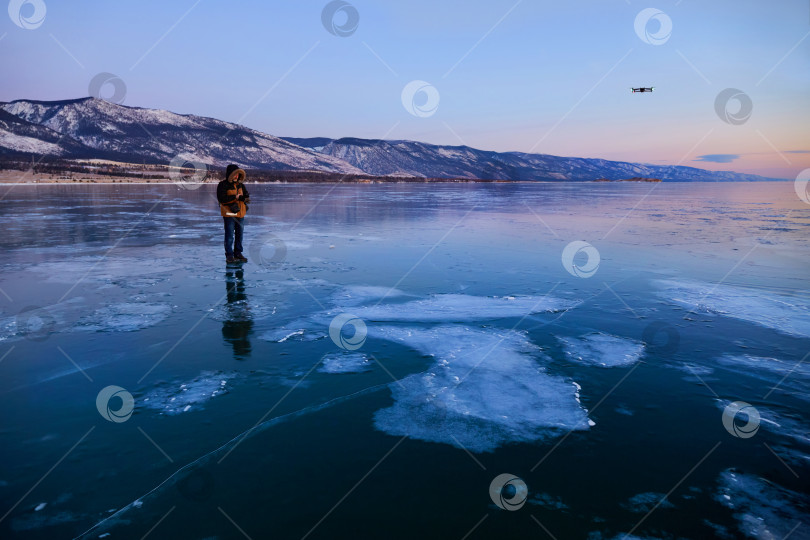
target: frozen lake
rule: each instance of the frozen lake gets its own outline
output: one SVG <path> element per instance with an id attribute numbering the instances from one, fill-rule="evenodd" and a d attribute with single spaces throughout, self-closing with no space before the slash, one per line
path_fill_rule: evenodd
<path id="1" fill-rule="evenodd" d="M 0 535 L 4 538 L 343 538 L 676 538 L 810 538 L 810 367 L 809 208 L 788 184 L 605 184 L 253 185 L 245 236 L 248 264 L 226 268 L 214 185 L 190 190 L 171 185 L 19 185 L 6 193 L 0 302 L 0 453 Z"/>

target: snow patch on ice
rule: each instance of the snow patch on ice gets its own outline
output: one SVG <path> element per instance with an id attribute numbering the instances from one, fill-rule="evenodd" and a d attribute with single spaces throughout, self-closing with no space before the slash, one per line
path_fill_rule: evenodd
<path id="1" fill-rule="evenodd" d="M 213 372 L 202 372 L 198 377 L 186 382 L 179 382 L 163 383 L 136 400 L 136 405 L 156 410 L 162 414 L 175 415 L 201 408 L 204 403 L 215 397 L 228 393 L 227 383 L 236 376 Z"/>
<path id="2" fill-rule="evenodd" d="M 810 501 L 807 496 L 784 488 L 756 475 L 740 473 L 730 469 L 721 473 L 719 479 L 719 489 L 715 496 L 716 500 L 733 511 L 740 531 L 748 537 L 766 539 L 778 539 L 785 538 L 797 528 L 806 532 L 810 522 Z"/>
<path id="3" fill-rule="evenodd" d="M 322 360 L 322 364 L 318 371 L 325 373 L 356 373 L 365 372 L 371 370 L 371 362 L 365 354 L 357 353 L 338 352 L 326 355 Z"/>
<path id="4" fill-rule="evenodd" d="M 615 336 L 603 333 L 590 333 L 579 338 L 563 337 L 557 337 L 563 346 L 568 359 L 574 362 L 602 367 L 616 367 L 633 365 L 639 360 L 644 351 L 644 344 L 632 339 Z"/>
<path id="5" fill-rule="evenodd" d="M 734 318 L 773 329 L 782 333 L 810 338 L 810 303 L 806 298 L 788 295 L 757 289 L 726 285 L 718 285 L 695 281 L 657 280 L 653 282 L 662 289 L 658 295 L 697 312 L 710 313 Z"/>
<path id="6" fill-rule="evenodd" d="M 387 433 L 447 444 L 475 452 L 489 452 L 506 443 L 534 441 L 550 436 L 558 430 L 588 430 L 589 422 L 586 412 L 577 400 L 577 389 L 573 383 L 561 377 L 549 374 L 535 359 L 550 360 L 521 332 L 510 330 L 484 329 L 459 326 L 441 326 L 429 329 L 386 326 L 370 326 L 370 333 L 375 337 L 401 343 L 433 358 L 435 362 L 428 371 L 408 376 L 390 385 L 395 404 L 375 413 L 375 427 Z"/>
<path id="7" fill-rule="evenodd" d="M 466 321 L 521 317 L 535 313 L 562 311 L 573 306 L 574 302 L 547 296 L 524 296 L 488 297 L 457 294 L 438 294 L 422 300 L 413 301 L 402 304 L 389 304 L 354 308 L 353 314 L 366 321 L 439 322 L 445 323 Z"/>

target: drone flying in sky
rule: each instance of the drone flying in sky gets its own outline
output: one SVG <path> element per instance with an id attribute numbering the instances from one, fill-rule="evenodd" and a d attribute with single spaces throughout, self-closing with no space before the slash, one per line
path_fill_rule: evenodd
<path id="1" fill-rule="evenodd" d="M 637 88 L 631 88 L 631 89 L 633 93 L 642 92 L 652 92 L 654 91 L 654 87 L 641 87 Z"/>

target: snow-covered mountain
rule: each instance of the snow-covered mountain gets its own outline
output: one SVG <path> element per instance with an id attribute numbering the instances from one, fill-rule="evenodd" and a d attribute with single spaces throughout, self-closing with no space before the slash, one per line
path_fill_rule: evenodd
<path id="1" fill-rule="evenodd" d="M 298 146 L 276 137 L 235 124 L 205 117 L 178 114 L 167 111 L 119 105 L 101 99 L 88 97 L 74 100 L 54 101 L 18 100 L 0 104 L 0 110 L 25 121 L 25 130 L 31 123 L 48 129 L 38 148 L 32 141 L 20 137 L 31 137 L 21 132 L 22 126 L 10 123 L 0 126 L 0 151 L 7 153 L 25 153 L 52 154 L 62 157 L 86 157 L 89 153 L 94 157 L 117 157 L 122 160 L 167 164 L 179 155 L 221 168 L 232 162 L 248 168 L 275 170 L 308 170 L 360 174 L 364 173 L 342 160 Z M 49 146 L 53 133 L 64 137 L 58 146 Z"/>
<path id="2" fill-rule="evenodd" d="M 91 150 L 80 143 L 68 137 L 64 137 L 58 133 L 47 127 L 32 123 L 0 109 L 0 153 L 26 155 L 30 154 L 37 155 L 50 155 L 62 157 L 89 157 L 83 153 Z"/>
<path id="3" fill-rule="evenodd" d="M 291 142 L 346 161 L 369 174 L 402 176 L 471 178 L 505 180 L 580 181 L 602 179 L 618 180 L 636 177 L 646 177 L 672 181 L 753 181 L 772 180 L 761 176 L 732 172 L 718 172 L 683 166 L 662 166 L 587 158 L 565 157 L 541 154 L 483 151 L 464 146 L 442 146 L 404 140 L 375 140 L 351 138 L 331 139 L 319 138 L 285 138 Z"/>
<path id="4" fill-rule="evenodd" d="M 442 146 L 412 141 L 345 138 L 279 138 L 236 124 L 194 115 L 183 115 L 163 110 L 125 106 L 94 98 L 56 101 L 18 100 L 0 104 L 0 156 L 24 157 L 45 155 L 68 159 L 81 158 L 99 158 L 138 163 L 168 164 L 178 156 L 217 167 L 233 163 L 250 169 L 292 171 L 318 171 L 342 174 L 405 177 L 575 181 L 648 177 L 672 181 L 751 181 L 768 179 L 760 176 L 730 172 L 715 172 L 691 167 L 654 165 L 514 152 L 492 152 L 461 146 Z"/>

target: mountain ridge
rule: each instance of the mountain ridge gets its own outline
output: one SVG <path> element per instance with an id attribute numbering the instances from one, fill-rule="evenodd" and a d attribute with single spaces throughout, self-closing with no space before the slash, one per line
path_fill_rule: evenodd
<path id="1" fill-rule="evenodd" d="M 370 174 L 385 176 L 389 175 L 470 178 L 519 181 L 584 181 L 600 179 L 621 180 L 634 177 L 653 177 L 668 181 L 755 181 L 778 180 L 757 175 L 727 171 L 713 171 L 681 165 L 660 165 L 606 160 L 599 158 L 565 157 L 514 151 L 500 152 L 476 149 L 468 146 L 434 145 L 417 141 L 368 139 L 349 137 L 334 139 L 316 137 L 312 138 L 288 138 L 297 144 L 344 160 Z"/>
<path id="2" fill-rule="evenodd" d="M 231 162 L 254 170 L 314 172 L 368 176 L 525 181 L 584 181 L 601 179 L 618 180 L 635 177 L 651 177 L 669 181 L 760 181 L 777 179 L 729 171 L 709 171 L 695 167 L 658 165 L 518 152 L 498 152 L 463 146 L 436 145 L 420 141 L 314 137 L 278 137 L 234 123 L 192 114 L 180 114 L 165 110 L 122 105 L 94 97 L 82 97 L 53 101 L 21 99 L 0 103 L 0 156 L 9 158 L 53 156 L 62 159 L 83 159 L 92 158 L 167 165 L 178 157 L 221 169 Z"/>
<path id="3" fill-rule="evenodd" d="M 86 157 L 86 153 L 103 158 L 115 156 L 122 160 L 168 164 L 179 155 L 212 166 L 223 167 L 234 161 L 244 167 L 263 169 L 315 170 L 335 173 L 358 174 L 363 172 L 345 162 L 298 146 L 278 138 L 237 124 L 191 114 L 179 114 L 164 110 L 118 105 L 95 97 L 53 101 L 18 100 L 0 103 L 0 109 L 30 123 L 46 127 L 83 146 L 79 148 L 61 149 L 53 154 L 64 158 Z M 20 152 L 21 148 L 0 145 L 0 153 Z"/>

